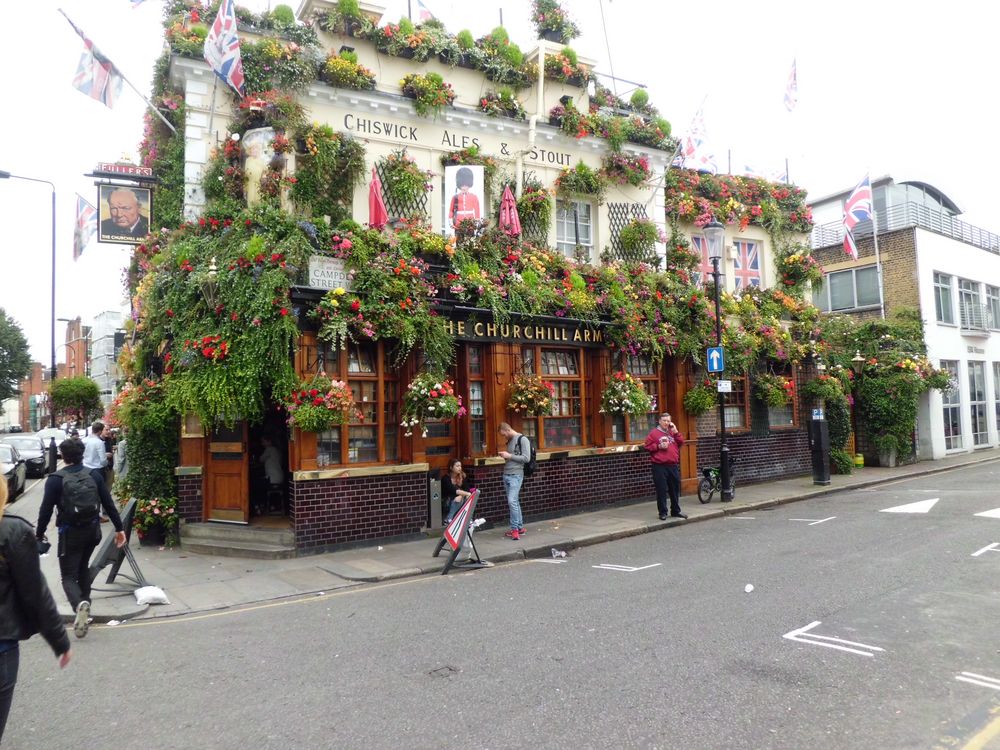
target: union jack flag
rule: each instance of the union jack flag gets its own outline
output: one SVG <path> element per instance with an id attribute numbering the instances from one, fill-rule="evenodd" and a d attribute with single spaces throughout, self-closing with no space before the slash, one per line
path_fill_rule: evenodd
<path id="1" fill-rule="evenodd" d="M 72 82 L 73 86 L 85 94 L 111 108 L 120 94 L 124 79 L 113 63 L 101 53 L 91 40 L 63 13 L 69 23 L 84 42 L 85 50 L 81 57 L 77 71 Z"/>
<path id="2" fill-rule="evenodd" d="M 855 260 L 859 257 L 853 231 L 860 222 L 867 220 L 872 220 L 872 192 L 869 180 L 869 175 L 866 174 L 856 187 L 846 202 L 843 223 L 845 229 L 844 246 L 845 252 Z"/>
<path id="3" fill-rule="evenodd" d="M 242 99 L 245 94 L 245 82 L 240 50 L 234 0 L 224 0 L 205 40 L 204 57 L 218 77 L 236 91 Z"/>
<path id="4" fill-rule="evenodd" d="M 682 148 L 683 163 L 684 167 L 715 174 L 718 170 L 714 155 L 707 146 L 705 133 L 706 129 L 703 112 L 703 108 L 700 107 L 693 119 Z"/>
<path id="5" fill-rule="evenodd" d="M 77 194 L 76 222 L 74 228 L 73 255 L 74 262 L 79 258 L 97 229 L 97 209 L 85 199 Z"/>
<path id="6" fill-rule="evenodd" d="M 708 255 L 708 244 L 705 238 L 699 234 L 691 237 L 694 252 L 700 256 L 700 261 L 694 272 L 694 281 L 696 285 L 705 286 L 713 271 L 713 265 Z"/>
<path id="7" fill-rule="evenodd" d="M 422 0 L 416 0 L 418 22 L 421 23 L 434 19 L 435 17 L 424 3 Z"/>
<path id="8" fill-rule="evenodd" d="M 737 291 L 742 288 L 761 287 L 760 260 L 759 247 L 757 242 L 736 240 L 734 244 L 736 251 L 734 257 L 734 287 Z"/>
<path id="9" fill-rule="evenodd" d="M 794 109 L 797 103 L 798 92 L 797 91 L 797 81 L 796 62 L 794 58 L 789 76 L 784 97 L 784 102 L 786 109 L 790 112 Z"/>

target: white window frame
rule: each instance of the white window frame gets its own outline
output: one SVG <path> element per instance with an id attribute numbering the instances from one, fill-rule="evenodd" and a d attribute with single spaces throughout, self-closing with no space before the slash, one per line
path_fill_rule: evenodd
<path id="1" fill-rule="evenodd" d="M 557 247 L 560 252 L 571 258 L 576 257 L 576 250 L 578 246 L 584 249 L 587 261 L 593 261 L 593 256 L 595 225 L 595 209 L 593 204 L 587 201 L 573 200 L 557 202 L 556 221 Z M 581 228 L 586 225 L 589 229 L 589 242 L 582 241 L 577 243 L 576 231 L 577 225 Z M 589 221 L 584 221 L 580 207 L 586 207 Z M 574 224 L 574 209 L 576 209 L 576 224 Z"/>
<path id="2" fill-rule="evenodd" d="M 984 361 L 976 360 L 967 361 L 968 372 L 969 414 L 974 448 L 989 446 L 989 435 L 986 382 L 986 369 Z"/>
<path id="3" fill-rule="evenodd" d="M 936 316 L 937 322 L 949 325 L 955 325 L 953 277 L 954 276 L 934 271 L 933 276 L 934 293 Z"/>
<path id="4" fill-rule="evenodd" d="M 948 371 L 951 377 L 951 385 L 942 391 L 943 425 L 950 425 L 949 412 L 953 412 L 957 417 L 958 430 L 951 435 L 944 434 L 945 447 L 946 451 L 963 449 L 963 424 L 961 402 L 961 390 L 959 386 L 959 362 L 955 360 L 940 360 L 940 367 Z"/>
<path id="5" fill-rule="evenodd" d="M 988 326 L 991 330 L 996 330 L 1000 329 L 1000 287 L 985 285 L 986 301 L 989 315 Z"/>
<path id="6" fill-rule="evenodd" d="M 858 295 L 857 272 L 862 271 L 873 271 L 876 276 L 876 286 L 878 279 L 878 271 L 876 265 L 869 265 L 860 267 L 828 272 L 821 289 L 813 291 L 813 303 L 823 312 L 840 312 L 854 310 L 870 309 L 879 307 L 880 303 L 878 299 L 872 303 L 858 304 Z M 833 309 L 831 303 L 831 289 L 832 277 L 851 274 L 852 302 L 850 306 Z"/>

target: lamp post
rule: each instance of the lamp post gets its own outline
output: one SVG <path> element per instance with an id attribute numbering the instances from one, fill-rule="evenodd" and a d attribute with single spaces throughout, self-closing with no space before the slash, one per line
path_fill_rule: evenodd
<path id="1" fill-rule="evenodd" d="M 50 357 L 50 390 L 56 378 L 57 373 L 56 364 L 56 349 L 55 336 L 56 318 L 55 309 L 56 287 L 56 187 L 51 181 L 16 175 L 6 171 L 0 170 L 0 179 L 16 179 L 50 185 L 51 191 L 51 282 L 50 339 L 51 346 Z M 49 467 L 51 471 L 55 471 L 57 452 L 53 436 L 49 446 Z M 55 428 L 57 420 L 49 398 L 50 412 L 50 426 Z"/>
<path id="2" fill-rule="evenodd" d="M 725 226 L 714 219 L 704 227 L 704 231 L 708 248 L 708 255 L 712 263 L 713 269 L 712 273 L 715 289 L 716 343 L 718 347 L 722 347 L 720 263 L 722 256 L 725 237 Z M 725 398 L 723 392 L 719 391 L 718 396 L 719 419 L 720 425 L 720 467 L 721 499 L 724 503 L 733 500 L 734 494 L 732 486 L 725 420 Z"/>

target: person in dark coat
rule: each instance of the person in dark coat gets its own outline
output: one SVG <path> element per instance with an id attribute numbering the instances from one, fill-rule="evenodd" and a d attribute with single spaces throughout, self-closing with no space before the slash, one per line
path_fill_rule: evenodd
<path id="1" fill-rule="evenodd" d="M 37 540 L 30 523 L 20 517 L 4 514 L 7 498 L 7 484 L 0 480 L 0 737 L 1 741 L 11 705 L 19 668 L 19 642 L 41 632 L 59 660 L 60 667 L 66 667 L 71 659 L 70 642 L 50 590 L 40 569 Z"/>

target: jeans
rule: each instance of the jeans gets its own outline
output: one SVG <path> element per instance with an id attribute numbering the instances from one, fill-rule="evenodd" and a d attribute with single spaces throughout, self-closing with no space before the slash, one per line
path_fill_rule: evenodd
<path id="1" fill-rule="evenodd" d="M 95 523 L 80 527 L 70 527 L 60 532 L 58 555 L 63 589 L 74 612 L 82 600 L 91 601 L 91 581 L 89 571 L 89 561 L 94 548 L 99 544 L 102 534 L 99 523 Z"/>
<path id="2" fill-rule="evenodd" d="M 665 464 L 653 463 L 652 468 L 653 478 L 656 491 L 656 501 L 659 515 L 667 515 L 667 505 L 668 495 L 670 505 L 669 514 L 676 516 L 682 512 L 679 503 L 680 477 L 679 464 Z"/>
<path id="3" fill-rule="evenodd" d="M 19 663 L 19 648 L 15 647 L 0 653 L 0 741 L 2 738 L 10 708 L 17 679 Z"/>
<path id="4" fill-rule="evenodd" d="M 513 529 L 519 529 L 523 527 L 523 520 L 522 513 L 519 501 L 519 494 L 523 481 L 524 476 L 520 473 L 505 473 L 502 475 L 508 503 L 510 516 L 510 527 Z"/>

